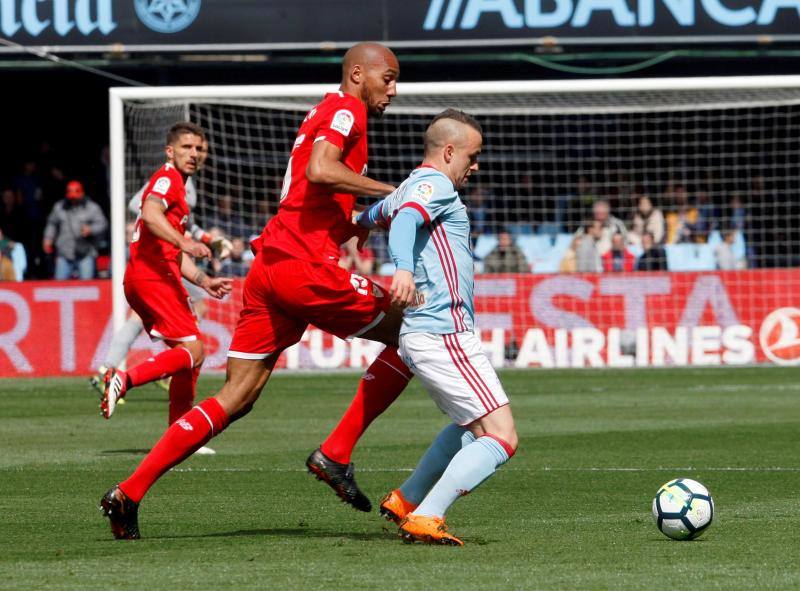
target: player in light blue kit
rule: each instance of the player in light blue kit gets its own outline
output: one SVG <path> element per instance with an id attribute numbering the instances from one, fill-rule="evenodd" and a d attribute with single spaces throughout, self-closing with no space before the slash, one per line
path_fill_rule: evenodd
<path id="1" fill-rule="evenodd" d="M 366 227 L 389 227 L 389 247 L 396 269 L 391 288 L 393 302 L 407 307 L 400 332 L 399 353 L 412 372 L 421 379 L 439 408 L 454 421 L 442 430 L 422 458 L 410 477 L 381 501 L 381 514 L 399 524 L 399 533 L 404 540 L 440 544 L 463 545 L 462 541 L 447 532 L 444 513 L 455 500 L 477 487 L 514 454 L 518 442 L 508 399 L 474 331 L 473 262 L 469 239 L 470 231 L 466 209 L 457 192 L 478 169 L 477 159 L 482 147 L 482 128 L 470 115 L 450 108 L 435 117 L 424 134 L 424 161 L 392 194 L 359 215 L 357 222 Z"/>

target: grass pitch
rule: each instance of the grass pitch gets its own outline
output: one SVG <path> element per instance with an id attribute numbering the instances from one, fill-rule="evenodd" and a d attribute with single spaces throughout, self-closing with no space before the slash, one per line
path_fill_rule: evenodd
<path id="1" fill-rule="evenodd" d="M 467 542 L 463 548 L 404 545 L 376 514 L 359 513 L 339 503 L 330 490 L 304 472 L 303 463 L 347 405 L 357 381 L 355 374 L 275 376 L 251 415 L 211 442 L 218 455 L 192 458 L 157 482 L 140 510 L 141 542 L 116 542 L 96 507 L 103 491 L 130 473 L 166 426 L 166 395 L 152 386 L 133 391 L 111 421 L 100 419 L 95 397 L 84 380 L 4 380 L 0 388 L 0 589 L 401 589 L 644 588 L 800 589 L 798 538 L 800 527 L 800 386 L 795 369 L 759 369 L 505 372 L 501 377 L 512 400 L 521 441 L 519 453 L 484 486 L 456 503 L 447 518 L 453 532 Z M 400 484 L 445 420 L 417 383 L 366 434 L 354 456 L 359 484 L 376 502 L 384 492 Z M 658 532 L 649 513 L 652 497 L 661 483 L 679 475 L 699 480 L 711 490 L 717 509 L 715 524 L 695 542 L 673 542 Z M 205 378 L 200 385 L 201 397 L 211 394 L 221 381 Z"/>

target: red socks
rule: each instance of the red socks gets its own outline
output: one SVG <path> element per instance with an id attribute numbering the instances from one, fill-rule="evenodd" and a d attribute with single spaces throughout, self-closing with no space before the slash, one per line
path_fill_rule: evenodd
<path id="1" fill-rule="evenodd" d="M 128 386 L 133 387 L 148 383 L 169 376 L 173 375 L 182 370 L 191 370 L 194 363 L 191 354 L 185 347 L 177 346 L 148 359 L 144 362 L 126 371 L 129 382 Z"/>
<path id="2" fill-rule="evenodd" d="M 184 460 L 215 436 L 222 432 L 228 424 L 228 417 L 219 402 L 213 397 L 205 400 L 184 415 L 171 425 L 130 477 L 119 485 L 122 490 L 134 502 L 140 502 L 151 486 L 167 471 Z"/>
<path id="3" fill-rule="evenodd" d="M 360 437 L 374 419 L 386 410 L 405 388 L 413 374 L 398 356 L 396 348 L 387 346 L 370 366 L 360 380 L 356 395 L 337 426 L 321 446 L 322 452 L 334 461 L 345 464 L 349 463 L 352 451 Z"/>
<path id="4" fill-rule="evenodd" d="M 200 371 L 200 367 L 196 367 L 190 370 L 182 370 L 172 376 L 169 389 L 169 407 L 168 424 L 169 426 L 191 409 L 196 395 L 196 386 Z"/>

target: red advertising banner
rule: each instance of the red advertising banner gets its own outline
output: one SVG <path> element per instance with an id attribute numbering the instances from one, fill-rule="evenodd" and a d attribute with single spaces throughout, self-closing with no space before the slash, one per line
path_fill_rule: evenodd
<path id="1" fill-rule="evenodd" d="M 480 329 L 485 349 L 496 366 L 533 367 L 616 367 L 734 365 L 767 362 L 785 365 L 800 364 L 800 269 L 699 273 L 643 273 L 583 275 L 497 275 L 476 277 L 476 325 Z M 111 317 L 111 286 L 109 281 L 0 283 L 0 377 L 89 375 L 102 363 L 113 336 Z M 332 369 L 344 367 L 366 367 L 382 346 L 358 339 L 348 344 L 310 327 L 299 344 L 283 353 L 282 367 Z M 201 327 L 207 338 L 206 370 L 221 370 L 238 313 L 239 284 L 230 302 L 208 301 Z M 143 334 L 133 343 L 129 364 L 164 347 Z"/>

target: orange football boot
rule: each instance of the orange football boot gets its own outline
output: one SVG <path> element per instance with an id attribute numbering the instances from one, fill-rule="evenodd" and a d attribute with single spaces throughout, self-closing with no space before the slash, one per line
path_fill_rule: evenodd
<path id="1" fill-rule="evenodd" d="M 398 534 L 407 543 L 420 542 L 431 544 L 462 546 L 465 544 L 460 540 L 447 532 L 447 526 L 443 518 L 416 515 L 411 513 L 401 521 Z"/>
<path id="2" fill-rule="evenodd" d="M 391 491 L 381 499 L 380 506 L 380 515 L 389 521 L 392 521 L 399 525 L 402 520 L 418 506 L 407 501 L 398 488 Z"/>

